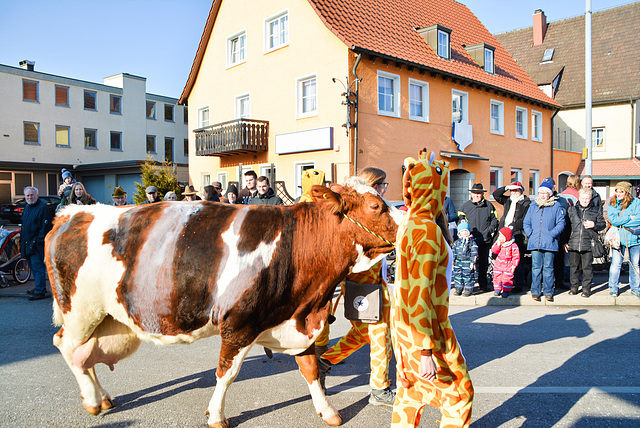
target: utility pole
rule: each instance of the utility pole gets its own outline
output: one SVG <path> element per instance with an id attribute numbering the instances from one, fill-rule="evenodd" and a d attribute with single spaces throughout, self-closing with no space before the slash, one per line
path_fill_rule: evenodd
<path id="1" fill-rule="evenodd" d="M 585 115 L 585 143 L 586 155 L 584 173 L 586 175 L 592 175 L 592 42 L 592 17 L 591 0 L 586 0 L 585 25 Z"/>

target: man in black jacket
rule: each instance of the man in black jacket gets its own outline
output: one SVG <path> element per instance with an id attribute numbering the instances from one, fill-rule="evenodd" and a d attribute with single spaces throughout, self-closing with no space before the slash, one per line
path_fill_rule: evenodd
<path id="1" fill-rule="evenodd" d="M 471 199 L 463 203 L 458 213 L 460 220 L 466 220 L 469 224 L 470 229 L 475 241 L 478 246 L 478 258 L 477 262 L 478 282 L 481 289 L 485 291 L 491 291 L 488 285 L 487 275 L 489 250 L 492 244 L 493 237 L 498 225 L 498 220 L 496 211 L 494 206 L 484 198 L 484 192 L 486 192 L 481 183 L 475 183 L 470 190 L 471 194 Z"/>
<path id="2" fill-rule="evenodd" d="M 526 245 L 527 238 L 523 229 L 523 222 L 530 205 L 531 201 L 524 193 L 524 186 L 519 182 L 515 181 L 509 185 L 497 188 L 493 193 L 493 198 L 505 208 L 502 216 L 499 221 L 498 230 L 507 227 L 511 228 L 514 239 L 519 248 L 521 259 L 514 273 L 514 292 L 519 292 L 525 286 L 525 282 L 527 267 L 531 263 L 526 263 L 524 256 L 527 250 Z M 510 195 L 504 195 L 508 191 Z M 530 258 L 525 259 L 530 261 Z"/>
<path id="3" fill-rule="evenodd" d="M 45 299 L 46 295 L 46 267 L 44 263 L 44 240 L 46 235 L 51 229 L 51 215 L 47 206 L 43 201 L 38 198 L 38 189 L 34 187 L 25 187 L 24 194 L 27 204 L 22 215 L 22 226 L 20 235 L 21 241 L 21 256 L 27 259 L 30 268 L 34 275 L 35 283 L 35 288 L 27 292 L 31 295 L 30 301 Z"/>
<path id="4" fill-rule="evenodd" d="M 257 187 L 257 195 L 249 200 L 249 205 L 283 205 L 283 201 L 276 195 L 274 190 L 270 187 L 268 178 L 265 176 L 260 176 L 257 180 L 256 189 Z"/>

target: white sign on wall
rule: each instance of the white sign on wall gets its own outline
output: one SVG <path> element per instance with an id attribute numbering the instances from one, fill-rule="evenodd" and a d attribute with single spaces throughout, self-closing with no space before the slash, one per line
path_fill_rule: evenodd
<path id="1" fill-rule="evenodd" d="M 285 154 L 303 152 L 332 149 L 333 147 L 333 127 L 327 127 L 318 129 L 297 132 L 277 135 L 275 137 L 275 148 L 276 154 Z"/>

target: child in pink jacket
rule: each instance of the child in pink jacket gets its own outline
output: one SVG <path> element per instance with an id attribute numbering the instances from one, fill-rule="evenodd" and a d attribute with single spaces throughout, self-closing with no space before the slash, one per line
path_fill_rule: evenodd
<path id="1" fill-rule="evenodd" d="M 499 231 L 499 236 L 497 240 L 493 245 L 491 249 L 492 253 L 497 255 L 493 269 L 494 296 L 501 296 L 504 298 L 508 297 L 512 290 L 513 284 L 514 272 L 520 260 L 520 255 L 518 247 L 512 237 L 512 229 L 505 227 Z"/>

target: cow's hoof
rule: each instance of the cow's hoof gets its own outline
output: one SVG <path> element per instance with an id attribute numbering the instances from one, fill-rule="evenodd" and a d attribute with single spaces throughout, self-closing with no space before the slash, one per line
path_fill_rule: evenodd
<path id="1" fill-rule="evenodd" d="M 87 412 L 95 416 L 99 415 L 100 414 L 102 410 L 101 407 L 95 406 L 91 406 L 84 403 L 83 402 L 83 406 Z"/>
<path id="2" fill-rule="evenodd" d="M 205 415 L 207 416 L 211 415 L 210 414 L 209 410 L 207 409 L 206 408 Z"/>
<path id="3" fill-rule="evenodd" d="M 323 416 L 323 420 L 330 426 L 339 426 L 342 424 L 342 420 L 341 416 L 337 413 L 327 418 L 324 418 Z"/>
<path id="4" fill-rule="evenodd" d="M 230 428 L 230 425 L 227 419 L 226 418 L 222 421 L 219 421 L 209 425 L 210 428 Z"/>
<path id="5" fill-rule="evenodd" d="M 114 407 L 114 403 L 111 397 L 107 395 L 107 396 L 104 397 L 101 403 L 101 408 L 102 410 L 106 410 L 110 409 Z"/>

